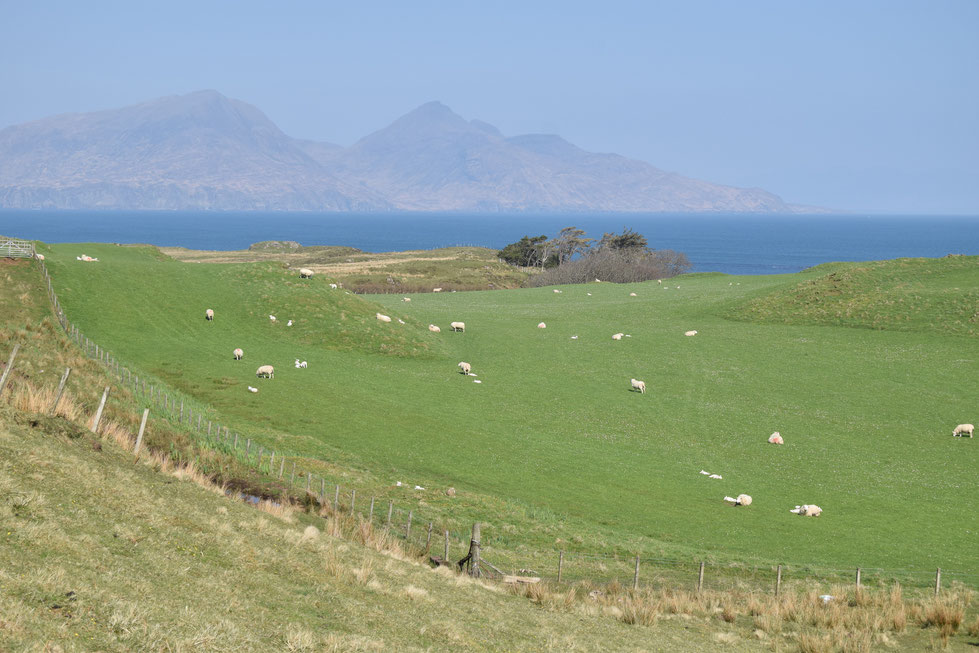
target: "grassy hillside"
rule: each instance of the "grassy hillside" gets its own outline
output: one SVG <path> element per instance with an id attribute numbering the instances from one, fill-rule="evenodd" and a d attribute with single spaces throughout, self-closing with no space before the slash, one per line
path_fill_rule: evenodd
<path id="1" fill-rule="evenodd" d="M 973 573 L 979 567 L 973 511 L 979 479 L 975 442 L 950 438 L 955 423 L 976 420 L 974 398 L 979 392 L 975 339 L 928 330 L 878 331 L 732 321 L 724 317 L 740 304 L 821 276 L 819 270 L 779 278 L 690 275 L 667 284 L 611 284 L 492 292 L 413 295 L 410 305 L 391 295 L 371 298 L 405 325 L 374 322 L 375 306 L 357 297 L 331 294 L 322 275 L 305 284 L 275 265 L 200 265 L 161 260 L 149 250 L 66 244 L 44 250 L 66 311 L 87 333 L 121 357 L 216 406 L 222 418 L 253 426 L 264 437 L 304 455 L 343 459 L 366 470 L 384 490 L 398 480 L 431 488 L 458 487 L 464 497 L 500 497 L 488 517 L 485 540 L 533 550 L 610 549 L 696 558 L 882 567 L 931 573 L 938 566 Z M 826 513 L 812 521 L 787 512 L 799 503 L 818 503 Z M 746 492 L 756 500 L 749 510 L 730 509 L 721 498 Z M 263 362 L 277 365 L 275 381 L 255 381 L 254 369 Z M 459 360 L 470 361 L 482 385 L 456 372 Z M 647 395 L 629 392 L 630 377 L 646 381 Z M 765 443 L 775 429 L 787 440 L 783 448 Z M 202 310 L 210 305 L 219 313 L 214 323 L 205 323 Z M 466 333 L 449 333 L 451 320 L 466 321 Z M 74 260 L 83 250 L 101 261 L 90 265 Z M 245 347 L 245 362 L 230 360 L 234 346 Z M 291 367 L 296 357 L 310 361 L 307 371 Z M 707 480 L 700 469 L 723 474 L 723 481 Z M 429 322 L 443 326 L 441 335 L 427 332 Z M 261 392 L 252 396 L 244 386 L 258 383 Z M 616 331 L 632 336 L 614 342 Z"/>

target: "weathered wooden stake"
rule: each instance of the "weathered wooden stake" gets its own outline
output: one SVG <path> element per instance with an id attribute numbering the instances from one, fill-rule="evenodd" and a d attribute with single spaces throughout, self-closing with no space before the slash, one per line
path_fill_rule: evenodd
<path id="1" fill-rule="evenodd" d="M 147 407 L 144 411 L 141 421 L 136 442 L 134 448 L 134 456 L 138 459 L 139 452 L 143 438 L 146 425 L 149 413 L 149 409 Z"/>
<path id="2" fill-rule="evenodd" d="M 426 546 L 426 556 L 430 552 L 431 540 L 433 525 L 431 521 L 428 526 Z"/>
<path id="3" fill-rule="evenodd" d="M 209 437 L 211 436 L 212 426 L 212 422 L 209 420 L 207 424 L 207 436 Z"/>
<path id="4" fill-rule="evenodd" d="M 350 514 L 354 513 L 355 507 L 356 494 L 356 490 L 354 489 L 351 493 L 351 499 Z"/>
<path id="5" fill-rule="evenodd" d="M 306 492 L 308 493 L 310 492 L 311 480 L 311 474 L 307 473 L 306 476 Z"/>
<path id="6" fill-rule="evenodd" d="M 294 484 L 295 471 L 296 467 L 296 463 L 294 462 L 293 461 L 290 479 L 290 486 L 292 487 Z"/>
<path id="7" fill-rule="evenodd" d="M 179 415 L 179 423 L 181 424 L 183 423 L 184 411 L 184 402 L 182 398 L 180 402 Z"/>
<path id="8" fill-rule="evenodd" d="M 59 383 L 55 398 L 52 404 L 49 413 L 55 416 L 57 407 L 62 397 L 66 384 L 68 378 L 70 374 L 71 368 L 67 367 Z"/>
<path id="9" fill-rule="evenodd" d="M 247 438 L 246 445 L 246 460 L 249 460 L 251 440 Z"/>
<path id="10" fill-rule="evenodd" d="M 861 568 L 857 566 L 855 576 L 855 587 L 856 591 L 859 591 L 861 587 Z"/>
<path id="11" fill-rule="evenodd" d="M 372 523 L 374 508 L 375 499 L 372 495 L 371 499 L 368 520 L 371 524 Z"/>
<path id="12" fill-rule="evenodd" d="M 481 573 L 480 570 L 480 525 L 477 521 L 473 526 L 469 552 L 466 557 L 461 560 L 457 563 L 461 571 L 462 564 L 467 564 L 468 570 L 468 575 L 475 577 L 479 577 Z"/>
<path id="13" fill-rule="evenodd" d="M 941 587 L 941 569 L 937 568 L 936 572 L 935 591 L 935 596 L 939 595 Z"/>
<path id="14" fill-rule="evenodd" d="M 639 582 L 640 557 L 641 556 L 637 555 L 635 561 L 635 566 L 633 588 L 634 590 L 638 590 Z"/>
<path id="15" fill-rule="evenodd" d="M 444 530 L 444 540 L 443 559 L 442 564 L 448 564 L 449 542 L 449 530 Z"/>
<path id="16" fill-rule="evenodd" d="M 559 584 L 562 580 L 563 568 L 564 552 L 563 550 L 559 552 L 558 573 L 557 577 L 557 581 Z"/>
<path id="17" fill-rule="evenodd" d="M 334 501 L 333 506 L 333 511 L 335 515 L 338 512 L 339 506 L 339 498 L 340 486 L 336 484 Z"/>
<path id="18" fill-rule="evenodd" d="M 0 377 L 0 393 L 1 395 L 8 381 L 10 372 L 12 369 L 18 352 L 20 347 L 20 343 L 14 344 L 14 346 L 3 373 Z"/>
<path id="19" fill-rule="evenodd" d="M 275 454 L 274 449 L 272 452 L 271 450 L 270 464 L 269 468 L 270 470 L 270 474 L 274 474 L 274 464 Z"/>
<path id="20" fill-rule="evenodd" d="M 238 439 L 239 437 L 237 431 L 234 435 L 234 440 L 233 447 L 236 451 L 238 444 Z"/>
<path id="21" fill-rule="evenodd" d="M 781 585 L 782 579 L 782 566 L 781 564 L 777 566 L 776 574 L 775 597 L 779 596 L 780 592 Z"/>
<path id="22" fill-rule="evenodd" d="M 392 517 L 393 511 L 393 499 L 389 503 L 389 508 L 387 516 L 386 524 L 386 528 L 390 528 L 391 524 Z"/>
<path id="23" fill-rule="evenodd" d="M 280 469 L 278 474 L 278 478 L 281 480 L 283 476 L 285 457 L 280 458 Z"/>
<path id="24" fill-rule="evenodd" d="M 406 541 L 409 541 L 413 513 L 410 509 L 408 519 L 406 527 L 405 536 Z"/>
<path id="25" fill-rule="evenodd" d="M 321 478 L 320 503 L 325 505 L 325 478 Z"/>
<path id="26" fill-rule="evenodd" d="M 699 569 L 697 587 L 698 592 L 702 591 L 704 574 L 705 562 L 701 561 L 699 565 Z"/>
<path id="27" fill-rule="evenodd" d="M 197 427 L 197 431 L 200 432 L 202 428 L 202 413 L 199 412 L 198 414 Z"/>
<path id="28" fill-rule="evenodd" d="M 97 433 L 98 427 L 100 423 L 105 404 L 111 387 L 106 386 L 98 407 L 97 411 L 93 419 L 91 430 L 93 433 Z"/>

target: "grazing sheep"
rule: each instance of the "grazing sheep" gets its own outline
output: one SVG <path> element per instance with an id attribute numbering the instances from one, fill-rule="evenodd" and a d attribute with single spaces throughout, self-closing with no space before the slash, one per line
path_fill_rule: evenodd
<path id="1" fill-rule="evenodd" d="M 686 336 L 693 336 L 697 335 L 698 332 L 695 330 L 689 330 L 691 331 L 687 331 L 683 334 Z"/>
<path id="2" fill-rule="evenodd" d="M 554 289 L 553 292 L 556 293 L 561 293 L 564 292 L 558 289 Z"/>
<path id="3" fill-rule="evenodd" d="M 629 296 L 631 297 L 635 297 L 638 295 L 634 292 L 631 292 Z"/>
<path id="4" fill-rule="evenodd" d="M 44 261 L 45 260 L 45 256 L 43 254 L 35 253 L 35 257 L 40 261 Z"/>
<path id="5" fill-rule="evenodd" d="M 333 289 L 337 289 L 338 287 L 339 286 L 335 283 L 330 283 L 330 288 Z"/>
<path id="6" fill-rule="evenodd" d="M 644 394 L 646 390 L 645 382 L 635 379 L 631 379 L 631 385 L 633 390 L 639 390 L 640 393 Z"/>
<path id="7" fill-rule="evenodd" d="M 768 442 L 773 444 L 777 444 L 781 445 L 785 443 L 780 433 L 776 431 L 768 438 Z"/>
<path id="8" fill-rule="evenodd" d="M 311 278 L 314 274 L 315 273 L 311 270 L 306 268 L 302 268 L 299 270 L 300 278 Z"/>
<path id="9" fill-rule="evenodd" d="M 543 322 L 542 322 L 537 325 L 537 328 L 542 329 L 546 328 L 546 324 Z"/>
<path id="10" fill-rule="evenodd" d="M 592 293 L 587 293 L 586 292 L 587 296 L 592 296 Z"/>
<path id="11" fill-rule="evenodd" d="M 405 321 L 399 318 L 398 321 L 399 323 L 403 325 L 406 324 Z"/>
<path id="12" fill-rule="evenodd" d="M 438 326 L 431 324 L 428 327 L 429 331 L 435 333 L 440 333 L 441 329 Z"/>
<path id="13" fill-rule="evenodd" d="M 465 332 L 465 322 L 451 322 L 450 327 L 452 331 L 456 331 Z"/>
<path id="14" fill-rule="evenodd" d="M 573 335 L 572 334 L 571 339 L 575 340 L 579 338 L 578 337 L 577 335 Z"/>
<path id="15" fill-rule="evenodd" d="M 378 313 L 376 313 L 376 319 L 383 322 L 390 322 L 393 320 L 389 316 Z"/>
<path id="16" fill-rule="evenodd" d="M 233 353 L 235 360 L 241 360 L 243 357 L 243 351 L 241 348 L 237 348 L 233 350 Z"/>
<path id="17" fill-rule="evenodd" d="M 417 485 L 415 485 L 414 488 L 416 490 L 425 490 L 425 488 L 421 486 Z"/>
<path id="18" fill-rule="evenodd" d="M 615 333 L 617 334 L 613 334 L 612 339 L 615 340 L 621 340 L 624 334 L 622 333 Z"/>
<path id="19" fill-rule="evenodd" d="M 214 318 L 214 313 L 213 309 L 206 309 L 205 314 L 206 320 L 211 322 Z"/>
<path id="20" fill-rule="evenodd" d="M 407 303 L 411 302 L 411 298 L 407 297 L 403 297 L 402 301 L 406 303 Z"/>
<path id="21" fill-rule="evenodd" d="M 724 500 L 732 503 L 736 506 L 748 506 L 752 504 L 752 499 L 750 495 L 744 494 L 739 494 L 736 498 L 725 496 Z"/>
<path id="22" fill-rule="evenodd" d="M 248 390 L 253 393 L 257 393 L 258 391 L 258 389 L 250 386 L 248 386 Z"/>
<path id="23" fill-rule="evenodd" d="M 300 362 L 299 363 L 299 368 L 304 369 L 306 369 L 308 365 L 307 363 L 308 362 L 304 360 Z"/>
<path id="24" fill-rule="evenodd" d="M 959 424 L 953 431 L 953 436 L 958 437 L 964 436 L 966 435 L 971 438 L 973 437 L 974 428 L 974 424 Z"/>
<path id="25" fill-rule="evenodd" d="M 817 517 L 821 514 L 822 510 L 819 506 L 812 504 L 804 504 L 800 506 L 797 506 L 792 510 L 790 512 L 804 516 L 811 517 Z"/>
<path id="26" fill-rule="evenodd" d="M 274 378 L 274 370 L 273 366 L 269 365 L 263 365 L 258 368 L 256 372 L 256 377 Z"/>
<path id="27" fill-rule="evenodd" d="M 457 496 L 456 495 L 456 491 L 454 487 L 449 487 L 445 492 L 446 496 L 453 497 Z"/>
<path id="28" fill-rule="evenodd" d="M 432 292 L 438 293 L 442 291 L 442 290 L 441 286 L 440 288 L 434 288 Z"/>
<path id="29" fill-rule="evenodd" d="M 473 381 L 475 382 L 473 383 L 480 384 L 482 383 L 482 381 L 477 379 Z"/>
<path id="30" fill-rule="evenodd" d="M 471 367 L 470 363 L 465 362 L 461 362 L 457 364 L 463 375 L 470 375 Z"/>
<path id="31" fill-rule="evenodd" d="M 293 324 L 293 320 L 288 320 L 287 325 L 291 327 Z"/>
<path id="32" fill-rule="evenodd" d="M 657 282 L 658 284 L 662 284 L 662 280 L 660 279 L 658 279 Z"/>
<path id="33" fill-rule="evenodd" d="M 277 319 L 276 316 L 272 315 L 269 315 L 269 317 L 270 321 L 274 323 Z"/>
<path id="34" fill-rule="evenodd" d="M 722 480 L 723 478 L 721 475 L 717 474 L 710 474 L 707 478 L 718 480 Z"/>

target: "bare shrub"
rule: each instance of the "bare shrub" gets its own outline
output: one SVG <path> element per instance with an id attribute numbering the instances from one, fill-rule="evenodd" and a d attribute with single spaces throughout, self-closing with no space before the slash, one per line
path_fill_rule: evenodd
<path id="1" fill-rule="evenodd" d="M 580 258 L 566 262 L 554 268 L 546 269 L 530 278 L 526 284 L 532 287 L 567 284 L 580 284 L 592 282 L 596 279 L 617 283 L 632 283 L 674 277 L 687 271 L 692 267 L 689 261 L 683 253 L 667 250 L 613 249 L 606 248 L 591 251 Z"/>

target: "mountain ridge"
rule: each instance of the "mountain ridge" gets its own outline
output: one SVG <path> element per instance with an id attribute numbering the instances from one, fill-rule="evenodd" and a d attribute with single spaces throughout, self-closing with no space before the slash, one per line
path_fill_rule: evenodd
<path id="1" fill-rule="evenodd" d="M 0 129 L 0 208 L 375 211 L 469 211 L 474 212 L 591 211 L 614 212 L 800 212 L 768 191 L 720 185 L 663 171 L 648 163 L 616 155 L 587 152 L 555 134 L 528 134 L 506 137 L 491 123 L 464 119 L 439 101 L 427 102 L 347 147 L 291 137 L 282 132 L 259 108 L 208 89 L 184 95 L 173 95 L 117 109 L 53 116 Z"/>

